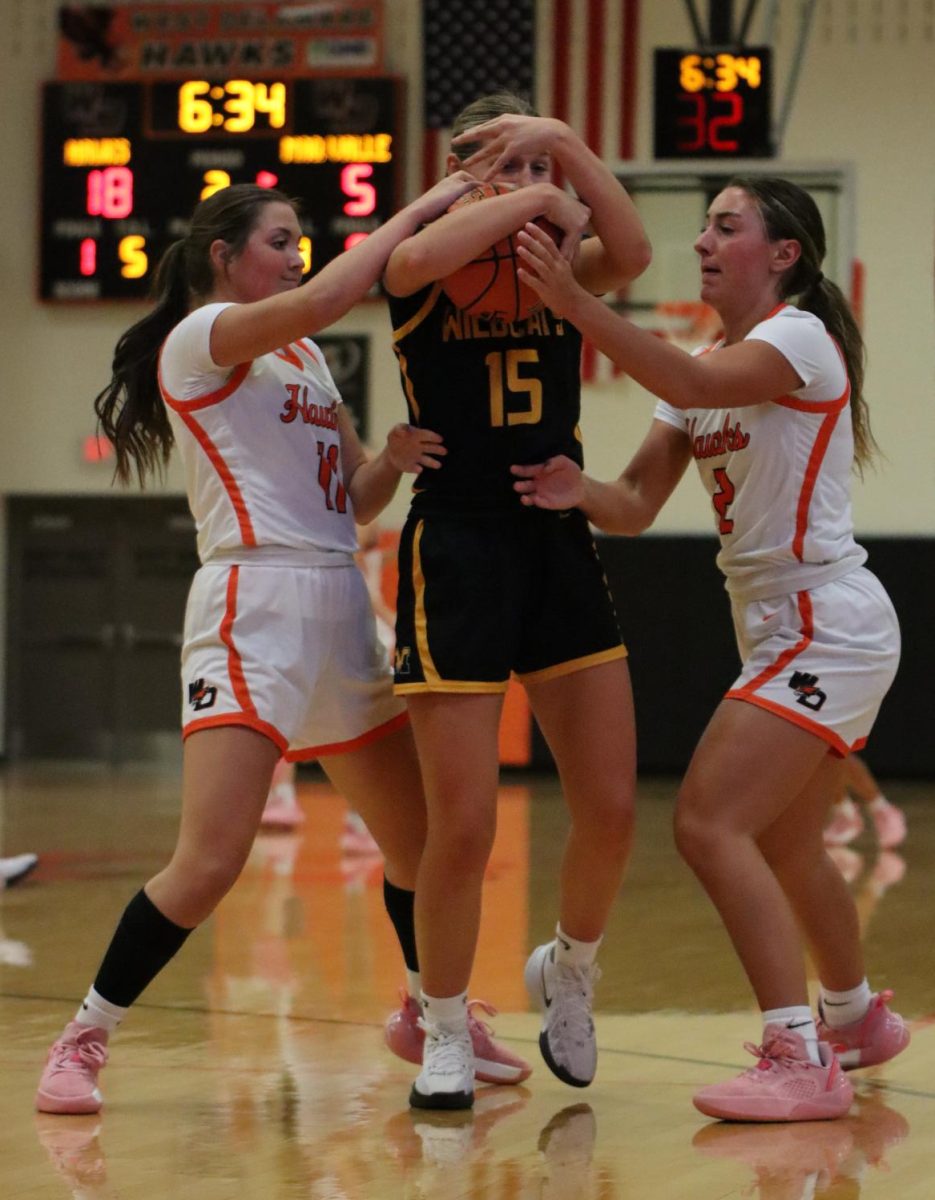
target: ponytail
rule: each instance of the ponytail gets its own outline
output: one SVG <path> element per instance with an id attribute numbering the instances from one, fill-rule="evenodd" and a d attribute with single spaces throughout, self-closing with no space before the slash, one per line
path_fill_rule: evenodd
<path id="1" fill-rule="evenodd" d="M 124 332 L 117 343 L 113 357 L 111 382 L 95 397 L 94 406 L 100 429 L 116 450 L 115 476 L 123 485 L 131 482 L 134 464 L 139 485 L 144 486 L 148 475 L 163 477 L 175 441 L 158 386 L 157 363 L 160 347 L 170 331 L 188 312 L 190 300 L 184 261 L 184 239 L 170 245 L 160 260 L 153 284 L 155 307 L 143 318 Z"/>
<path id="2" fill-rule="evenodd" d="M 838 286 L 820 273 L 799 295 L 797 306 L 812 313 L 819 318 L 840 349 L 844 359 L 851 390 L 850 402 L 857 472 L 862 475 L 864 467 L 871 463 L 879 448 L 871 430 L 869 411 L 863 392 L 865 365 L 865 347 L 859 327 L 846 297 Z"/>
<path id="3" fill-rule="evenodd" d="M 813 198 L 804 189 L 789 181 L 771 176 L 733 177 L 728 186 L 740 187 L 754 198 L 759 208 L 770 240 L 793 239 L 799 242 L 801 253 L 796 263 L 783 277 L 780 292 L 780 299 L 796 298 L 797 307 L 816 315 L 840 348 L 850 385 L 850 403 L 853 431 L 856 469 L 860 475 L 879 449 L 870 427 L 869 409 L 863 394 L 865 350 L 861 332 L 846 297 L 838 286 L 824 276 L 821 270 L 826 251 L 825 231 L 820 212 Z"/>
<path id="4" fill-rule="evenodd" d="M 158 355 L 165 338 L 195 304 L 205 302 L 216 285 L 210 250 L 216 240 L 225 242 L 231 259 L 242 251 L 266 204 L 284 203 L 296 208 L 296 203 L 280 191 L 251 184 L 235 184 L 212 193 L 195 207 L 186 237 L 168 246 L 159 263 L 151 290 L 156 307 L 121 336 L 114 352 L 111 382 L 93 401 L 100 429 L 116 449 L 115 477 L 125 484 L 131 481 L 134 470 L 142 487 L 148 475 L 163 476 L 175 441 L 158 386 Z"/>

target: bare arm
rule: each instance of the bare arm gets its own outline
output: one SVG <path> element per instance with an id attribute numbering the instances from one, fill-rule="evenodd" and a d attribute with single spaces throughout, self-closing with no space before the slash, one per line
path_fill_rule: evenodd
<path id="1" fill-rule="evenodd" d="M 384 278 L 385 285 L 390 293 L 397 296 L 411 295 L 431 282 L 444 278 L 536 217 L 546 216 L 564 230 L 569 246 L 575 247 L 589 218 L 588 209 L 550 183 L 541 183 L 522 188 L 461 207 L 440 217 L 398 245 L 391 255 Z"/>
<path id="2" fill-rule="evenodd" d="M 385 446 L 378 454 L 371 457 L 359 439 L 350 416 L 343 405 L 337 409 L 345 486 L 353 504 L 357 524 L 365 525 L 374 520 L 391 501 L 404 473 L 418 474 L 424 469 L 439 469 L 440 459 L 447 453 L 440 435 L 433 431 L 404 424 L 394 425 L 389 432 Z"/>
<path id="3" fill-rule="evenodd" d="M 654 420 L 642 444 L 617 481 L 601 482 L 587 475 L 569 458 L 560 455 L 535 466 L 515 466 L 510 469 L 518 479 L 514 486 L 524 504 L 551 509 L 579 508 L 593 524 L 605 532 L 632 536 L 641 533 L 650 526 L 682 477 L 691 459 L 691 444 L 683 432 L 665 422 Z"/>
<path id="4" fill-rule="evenodd" d="M 568 317 L 594 345 L 650 392 L 678 408 L 734 408 L 758 404 L 782 397 L 802 386 L 802 380 L 781 352 L 767 343 L 752 339 L 721 348 L 716 354 L 695 357 L 627 321 L 581 287 L 562 258 L 554 253 L 551 240 L 532 224 L 518 235 L 521 260 L 520 279 L 529 284 L 552 310 Z"/>
<path id="5" fill-rule="evenodd" d="M 445 179 L 391 218 L 363 240 L 331 261 L 316 275 L 298 288 L 253 303 L 230 306 L 219 314 L 212 328 L 210 346 L 212 359 L 218 366 L 227 367 L 245 362 L 328 327 L 342 316 L 367 293 L 380 276 L 393 248 L 426 221 L 431 221 L 476 183 L 475 178 L 460 172 Z"/>
<path id="6" fill-rule="evenodd" d="M 591 225 L 597 236 L 582 243 L 580 257 L 575 265 L 575 276 L 589 292 L 599 293 L 618 287 L 640 275 L 650 263 L 651 248 L 635 205 L 622 185 L 605 164 L 565 122 L 550 118 L 506 114 L 468 130 L 455 139 L 455 144 L 481 143 L 480 148 L 465 161 L 464 166 L 484 178 L 491 178 L 503 170 L 513 158 L 526 154 L 549 154 L 562 171 L 577 195 L 591 210 Z"/>

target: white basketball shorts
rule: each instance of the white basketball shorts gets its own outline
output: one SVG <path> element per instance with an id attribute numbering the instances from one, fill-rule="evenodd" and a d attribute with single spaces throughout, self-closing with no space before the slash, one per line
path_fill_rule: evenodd
<path id="1" fill-rule="evenodd" d="M 834 753 L 843 756 L 864 746 L 884 697 L 896 674 L 900 651 L 900 633 L 895 611 L 883 587 L 871 572 L 862 567 L 814 590 L 733 605 L 735 634 L 744 666 L 726 697 L 754 703 L 824 738 Z"/>
<path id="2" fill-rule="evenodd" d="M 206 563 L 195 575 L 187 603 L 181 666 L 183 736 L 210 727 L 236 725 L 252 728 L 272 739 L 289 760 L 298 761 L 351 750 L 406 723 L 405 703 L 392 694 L 392 673 L 387 654 L 377 636 L 374 616 L 364 579 L 349 555 L 343 566 L 313 566 Z"/>

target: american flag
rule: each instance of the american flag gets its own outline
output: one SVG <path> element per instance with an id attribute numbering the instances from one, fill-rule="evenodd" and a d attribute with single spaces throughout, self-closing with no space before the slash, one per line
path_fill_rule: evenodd
<path id="1" fill-rule="evenodd" d="M 539 112 L 566 120 L 608 164 L 633 157 L 639 0 L 459 0 L 422 0 L 424 122 L 423 183 L 426 188 L 444 173 L 452 120 L 465 105 L 488 92 L 507 89 L 529 97 Z M 608 362 L 586 343 L 582 358 L 582 375 L 588 381 L 611 374 Z"/>

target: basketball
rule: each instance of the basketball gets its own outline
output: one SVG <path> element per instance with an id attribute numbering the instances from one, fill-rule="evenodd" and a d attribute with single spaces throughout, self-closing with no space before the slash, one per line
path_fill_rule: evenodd
<path id="1" fill-rule="evenodd" d="M 533 289 L 522 283 L 517 276 L 518 259 L 515 233 L 496 243 L 476 258 L 463 266 L 442 281 L 443 291 L 457 308 L 472 315 L 495 316 L 510 322 L 524 319 L 541 307 L 542 302 Z M 462 206 L 514 190 L 512 185 L 480 182 L 451 205 L 448 211 L 453 211 Z M 542 217 L 536 222 L 557 241 L 562 231 Z"/>

